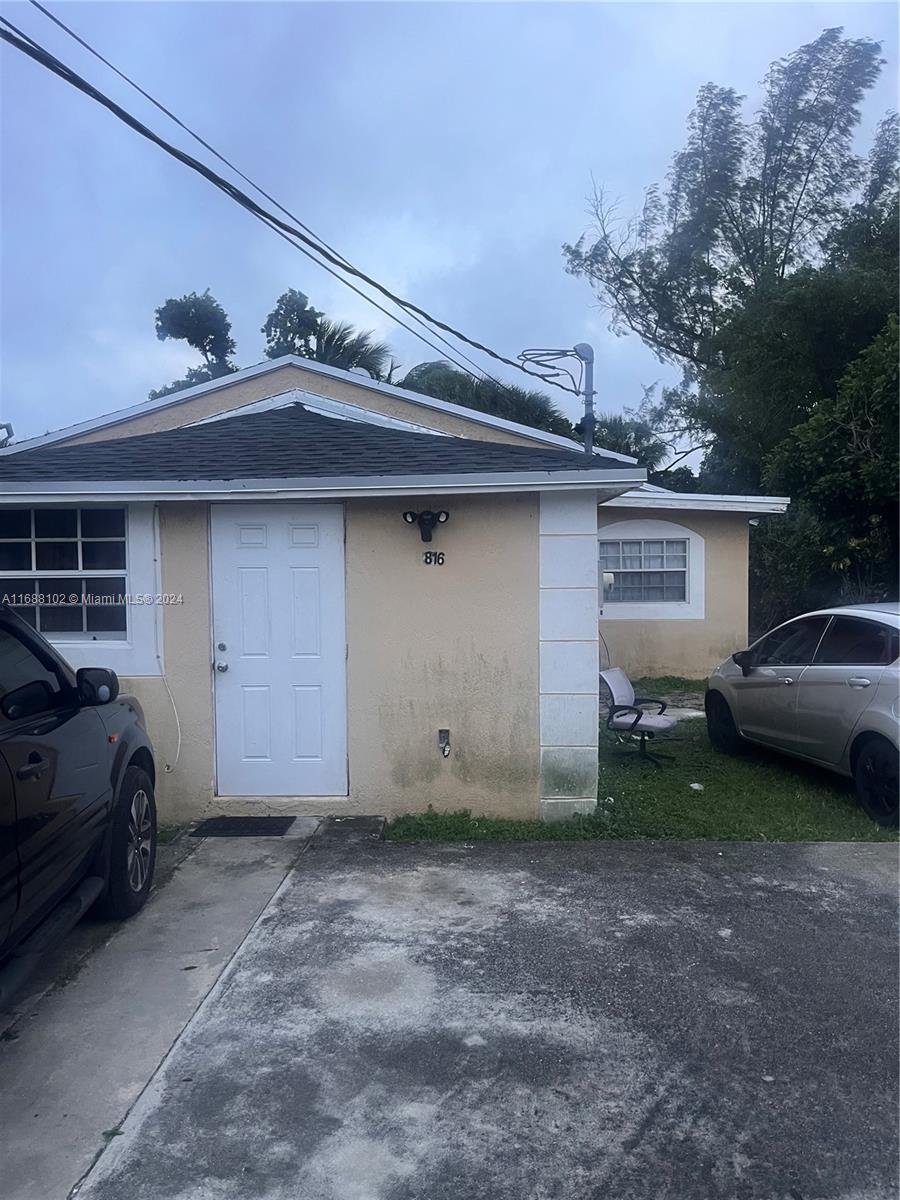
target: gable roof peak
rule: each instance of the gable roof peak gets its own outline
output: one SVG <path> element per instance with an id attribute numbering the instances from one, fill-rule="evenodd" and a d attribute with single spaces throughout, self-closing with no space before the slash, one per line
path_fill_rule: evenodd
<path id="1" fill-rule="evenodd" d="M 578 445 L 570 439 L 529 426 L 376 380 L 365 375 L 294 355 L 285 355 L 243 368 L 235 372 L 153 400 L 149 400 L 60 429 L 0 448 L 0 457 L 43 446 L 53 445 L 90 432 L 123 423 L 146 414 L 181 405 L 193 399 L 287 367 L 293 367 L 315 375 L 348 382 L 360 388 L 416 404 L 421 407 L 454 415 L 470 422 L 514 433 L 537 443 L 569 450 Z M 598 448 L 600 456 L 632 465 L 636 463 L 635 458 Z"/>

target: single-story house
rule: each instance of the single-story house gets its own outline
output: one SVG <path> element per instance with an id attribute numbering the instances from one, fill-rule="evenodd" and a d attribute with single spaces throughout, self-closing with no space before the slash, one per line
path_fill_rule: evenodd
<path id="1" fill-rule="evenodd" d="M 695 675 L 746 637 L 746 514 L 774 510 L 775 500 L 722 508 L 734 498 L 686 497 L 646 489 L 644 470 L 624 456 L 600 451 L 588 456 L 566 439 L 300 358 L 286 357 L 0 450 L 0 591 L 74 663 L 112 666 L 145 710 L 158 755 L 157 796 L 164 820 L 182 820 L 214 811 L 399 812 L 434 807 L 550 819 L 590 809 L 596 800 L 599 632 L 632 675 L 658 654 L 658 667 Z M 613 586 L 601 597 L 600 574 L 612 574 Z M 678 647 L 662 653 L 674 625 Z"/>
<path id="2" fill-rule="evenodd" d="M 695 679 L 705 677 L 733 651 L 746 645 L 748 633 L 749 528 L 763 515 L 786 512 L 789 501 L 786 497 L 722 495 L 674 492 L 645 483 L 599 505 L 598 514 L 599 565 L 602 591 L 601 649 L 613 665 L 622 665 L 632 677 L 673 675 Z"/>

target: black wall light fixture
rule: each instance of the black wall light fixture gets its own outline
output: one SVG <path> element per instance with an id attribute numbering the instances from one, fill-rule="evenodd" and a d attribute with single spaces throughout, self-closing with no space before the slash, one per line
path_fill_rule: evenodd
<path id="1" fill-rule="evenodd" d="M 433 531 L 436 525 L 445 523 L 449 519 L 450 513 L 443 510 L 435 512 L 430 510 L 426 510 L 420 513 L 409 511 L 403 513 L 403 519 L 407 524 L 418 524 L 422 542 L 431 542 Z"/>

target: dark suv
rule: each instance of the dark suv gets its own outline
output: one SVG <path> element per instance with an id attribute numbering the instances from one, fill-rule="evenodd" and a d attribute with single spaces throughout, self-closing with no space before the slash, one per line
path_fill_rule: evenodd
<path id="1" fill-rule="evenodd" d="M 136 700 L 120 696 L 116 673 L 104 668 L 81 668 L 75 673 L 50 644 L 7 607 L 0 605 L 0 1002 L 19 986 L 45 948 L 66 932 L 95 901 L 112 918 L 126 918 L 141 909 L 151 888 L 156 852 L 155 767 L 142 711 Z"/>

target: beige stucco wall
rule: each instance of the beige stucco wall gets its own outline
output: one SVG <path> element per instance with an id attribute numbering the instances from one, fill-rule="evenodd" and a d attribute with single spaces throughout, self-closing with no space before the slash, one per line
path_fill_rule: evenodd
<path id="1" fill-rule="evenodd" d="M 473 439 L 535 446 L 533 439 L 423 406 L 341 379 L 332 378 L 290 364 L 265 375 L 229 384 L 224 380 L 221 387 L 195 398 L 131 418 L 118 424 L 78 435 L 57 444 L 73 445 L 161 431 L 181 426 L 215 414 L 228 411 L 297 388 L 328 398 L 361 406 L 375 412 L 421 424 L 438 431 Z"/>
<path id="2" fill-rule="evenodd" d="M 157 771 L 157 799 L 162 822 L 181 822 L 208 808 L 212 800 L 214 772 L 208 533 L 208 505 L 201 502 L 159 504 L 160 573 L 162 592 L 182 595 L 183 603 L 162 608 L 163 658 L 171 699 L 161 677 L 122 678 L 122 690 L 134 694 L 143 706 L 154 746 Z M 181 747 L 179 752 L 173 700 L 181 726 Z"/>
<path id="3" fill-rule="evenodd" d="M 159 505 L 162 591 L 183 594 L 184 602 L 163 609 L 164 662 L 182 728 L 181 751 L 173 771 L 177 740 L 172 704 L 161 678 L 123 678 L 122 685 L 142 702 L 156 750 L 160 819 L 176 823 L 214 811 L 361 812 L 391 814 L 434 807 L 536 817 L 539 806 L 538 655 L 538 507 L 536 495 L 354 500 L 346 508 L 347 660 L 350 798 L 275 799 L 215 799 L 207 504 L 196 502 Z M 431 547 L 446 555 L 444 566 L 425 566 L 418 530 L 402 522 L 400 514 L 414 502 L 417 508 L 447 508 L 452 518 L 436 532 Z M 449 727 L 453 752 L 446 760 L 438 752 L 437 729 Z"/>
<path id="4" fill-rule="evenodd" d="M 736 649 L 746 646 L 748 614 L 748 568 L 749 520 L 746 514 L 722 513 L 699 513 L 690 511 L 628 508 L 610 508 L 600 505 L 598 522 L 601 539 L 604 526 L 631 519 L 668 520 L 701 534 L 705 544 L 705 616 L 701 619 L 663 620 L 630 620 L 601 618 L 600 628 L 609 649 L 609 663 L 605 650 L 601 647 L 604 665 L 622 666 L 632 677 L 667 675 L 702 678 Z"/>
<path id="5" fill-rule="evenodd" d="M 539 800 L 538 659 L 538 504 L 534 495 L 417 498 L 416 508 L 448 508 L 452 519 L 436 531 L 432 547 L 446 554 L 444 566 L 424 566 L 418 529 L 404 525 L 399 517 L 406 505 L 401 500 L 351 501 L 347 508 L 348 660 L 350 775 L 352 797 L 364 812 L 389 812 L 468 807 L 478 813 L 537 817 Z M 444 760 L 438 752 L 438 728 L 450 729 L 452 754 Z"/>

